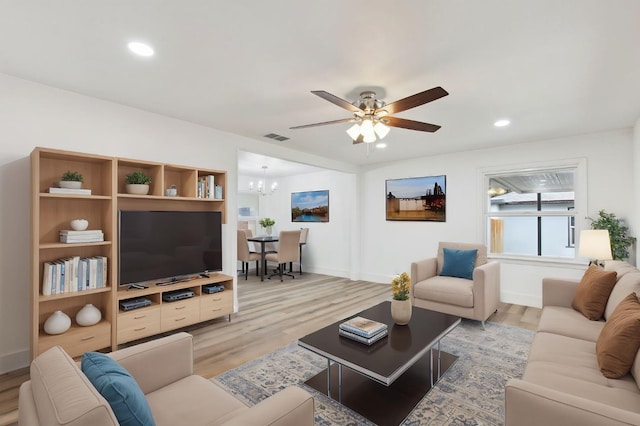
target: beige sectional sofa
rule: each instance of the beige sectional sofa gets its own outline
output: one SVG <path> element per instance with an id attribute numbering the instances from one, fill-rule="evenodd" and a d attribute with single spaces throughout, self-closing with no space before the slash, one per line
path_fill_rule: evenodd
<path id="1" fill-rule="evenodd" d="M 186 333 L 179 333 L 107 354 L 131 374 L 146 397 L 156 425 L 226 425 L 310 425 L 314 425 L 314 401 L 309 393 L 298 387 L 289 387 L 251 407 L 245 405 L 230 394 L 209 380 L 193 374 L 193 349 L 192 336 Z M 20 426 L 43 425 L 117 425 L 118 421 L 109 404 L 89 381 L 76 362 L 59 347 L 55 347 L 38 356 L 32 363 L 30 370 L 31 380 L 21 385 L 19 397 L 19 422 Z"/>
<path id="2" fill-rule="evenodd" d="M 505 392 L 505 424 L 514 426 L 557 425 L 603 426 L 608 425 L 640 425 L 640 351 L 636 356 L 630 373 L 618 379 L 606 378 L 600 370 L 596 354 L 596 343 L 606 321 L 620 302 L 632 292 L 640 295 L 640 270 L 625 262 L 611 261 L 605 263 L 605 270 L 616 270 L 617 281 L 607 301 L 603 320 L 592 322 L 571 306 L 579 281 L 547 278 L 543 280 L 543 311 L 522 379 L 512 379 L 507 382 Z"/>

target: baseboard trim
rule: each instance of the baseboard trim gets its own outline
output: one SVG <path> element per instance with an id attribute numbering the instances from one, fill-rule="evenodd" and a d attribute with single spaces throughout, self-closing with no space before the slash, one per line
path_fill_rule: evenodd
<path id="1" fill-rule="evenodd" d="M 542 297 L 529 294 L 512 292 L 506 292 L 502 291 L 500 295 L 500 301 L 505 303 L 542 308 Z"/>
<path id="2" fill-rule="evenodd" d="M 29 350 L 24 350 L 26 351 L 22 351 L 6 354 L 0 355 L 0 374 L 2 374 L 17 370 L 28 366 L 30 362 L 30 355 Z"/>

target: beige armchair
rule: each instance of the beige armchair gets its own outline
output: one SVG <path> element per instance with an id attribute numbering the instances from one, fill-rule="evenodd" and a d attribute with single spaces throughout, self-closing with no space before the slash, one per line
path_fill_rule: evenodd
<path id="1" fill-rule="evenodd" d="M 411 276 L 412 284 L 411 299 L 414 306 L 475 320 L 481 321 L 483 329 L 486 320 L 497 310 L 500 292 L 500 275 L 499 262 L 487 260 L 487 251 L 485 245 L 460 243 L 440 242 L 438 249 L 437 257 L 420 260 L 411 264 Z M 440 275 L 442 271 L 444 262 L 444 248 L 458 250 L 471 250 L 476 249 L 477 253 L 472 273 L 472 279 Z"/>

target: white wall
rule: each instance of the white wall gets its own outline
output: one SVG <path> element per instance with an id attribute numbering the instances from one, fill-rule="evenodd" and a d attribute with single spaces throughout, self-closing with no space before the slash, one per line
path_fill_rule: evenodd
<path id="1" fill-rule="evenodd" d="M 630 221 L 634 212 L 634 199 L 631 129 L 522 144 L 515 146 L 420 158 L 371 167 L 361 173 L 360 198 L 362 213 L 362 236 L 359 242 L 362 279 L 388 283 L 394 274 L 410 270 L 410 262 L 435 255 L 439 241 L 484 242 L 483 197 L 482 169 L 490 167 L 513 167 L 583 157 L 587 159 L 587 214 L 593 217 L 602 208 Z M 445 223 L 433 222 L 397 222 L 385 220 L 385 179 L 426 176 L 446 174 L 447 217 Z M 501 264 L 501 297 L 502 301 L 537 306 L 541 304 L 541 277 L 548 276 L 580 277 L 584 269 L 583 265 L 533 262 L 510 260 Z"/>

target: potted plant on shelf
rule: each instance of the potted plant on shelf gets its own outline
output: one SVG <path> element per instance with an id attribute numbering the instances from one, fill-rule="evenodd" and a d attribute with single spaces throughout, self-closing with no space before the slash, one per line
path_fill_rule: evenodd
<path id="1" fill-rule="evenodd" d="M 267 235 L 271 235 L 272 231 L 272 226 L 275 225 L 275 221 L 268 217 L 264 217 L 266 218 L 260 219 L 259 223 L 261 227 L 265 228 Z"/>
<path id="2" fill-rule="evenodd" d="M 142 171 L 136 171 L 126 175 L 125 182 L 126 180 L 126 190 L 128 194 L 144 195 L 148 194 L 149 190 L 149 185 L 151 182 L 151 178 Z"/>
<path id="3" fill-rule="evenodd" d="M 402 273 L 393 277 L 392 282 L 392 291 L 393 297 L 391 305 L 391 314 L 395 323 L 399 325 L 406 325 L 410 321 L 412 312 L 412 306 L 410 298 L 411 280 L 410 276 L 405 272 Z"/>
<path id="4" fill-rule="evenodd" d="M 59 187 L 62 188 L 79 189 L 82 187 L 83 179 L 83 175 L 77 171 L 68 171 L 63 174 L 59 183 Z"/>

